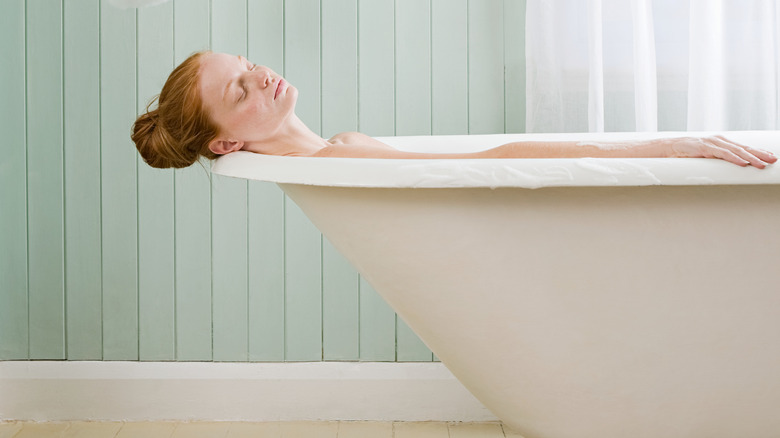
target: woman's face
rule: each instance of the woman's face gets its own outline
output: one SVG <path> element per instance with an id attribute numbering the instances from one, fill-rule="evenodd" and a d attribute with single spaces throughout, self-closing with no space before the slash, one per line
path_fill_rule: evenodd
<path id="1" fill-rule="evenodd" d="M 298 91 L 269 68 L 252 64 L 246 58 L 220 53 L 208 53 L 202 58 L 199 82 L 202 100 L 207 111 L 220 130 L 219 138 L 247 143 L 262 141 L 273 137 L 289 116 L 293 114 Z"/>

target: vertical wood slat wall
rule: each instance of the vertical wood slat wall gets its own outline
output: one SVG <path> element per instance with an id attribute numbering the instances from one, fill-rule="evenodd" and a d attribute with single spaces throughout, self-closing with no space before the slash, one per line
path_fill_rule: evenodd
<path id="1" fill-rule="evenodd" d="M 140 160 L 129 138 L 130 127 L 174 67 L 194 51 L 206 49 L 242 54 L 281 73 L 301 91 L 296 112 L 306 124 L 324 137 L 355 129 L 374 136 L 522 132 L 524 128 L 524 0 L 177 0 L 141 10 L 119 10 L 104 0 L 4 0 L 0 6 L 0 131 L 2 138 L 0 169 L 0 360 L 51 359 L 88 360 L 274 361 L 360 360 L 377 361 L 430 361 L 436 358 L 274 184 L 211 176 L 200 166 L 174 170 L 151 169 Z"/>

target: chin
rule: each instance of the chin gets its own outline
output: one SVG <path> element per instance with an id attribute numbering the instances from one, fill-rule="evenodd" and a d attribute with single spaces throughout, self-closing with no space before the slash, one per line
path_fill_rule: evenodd
<path id="1" fill-rule="evenodd" d="M 298 94 L 298 90 L 295 86 L 289 85 L 286 91 L 287 97 L 293 101 L 293 105 L 297 100 Z"/>
<path id="2" fill-rule="evenodd" d="M 294 113 L 296 107 L 298 95 L 298 89 L 291 86 L 286 90 L 286 94 L 285 98 L 286 100 L 285 104 L 289 105 L 290 111 L 292 113 Z"/>

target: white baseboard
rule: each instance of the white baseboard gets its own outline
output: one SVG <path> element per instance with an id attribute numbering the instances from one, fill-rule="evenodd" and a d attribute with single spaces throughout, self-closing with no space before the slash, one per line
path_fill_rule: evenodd
<path id="1" fill-rule="evenodd" d="M 153 420 L 271 421 L 346 420 L 404 421 L 496 421 L 496 417 L 469 393 L 441 363 L 362 363 L 340 362 L 288 363 L 138 362 L 22 361 L 0 362 L 0 420 L 58 421 L 63 420 L 147 421 Z"/>

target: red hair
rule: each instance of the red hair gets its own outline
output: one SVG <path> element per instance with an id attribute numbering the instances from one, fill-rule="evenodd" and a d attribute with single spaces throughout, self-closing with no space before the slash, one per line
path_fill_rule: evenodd
<path id="1" fill-rule="evenodd" d="M 194 163 L 202 156 L 214 160 L 217 156 L 207 146 L 217 135 L 218 129 L 215 123 L 211 120 L 203 106 L 198 83 L 202 56 L 211 52 L 203 51 L 194 53 L 173 70 L 166 81 L 160 94 L 150 102 L 144 114 L 140 115 L 134 123 L 131 137 L 144 161 L 149 165 L 156 168 L 180 168 L 189 166 Z M 157 109 L 149 110 L 156 99 L 158 103 Z"/>

